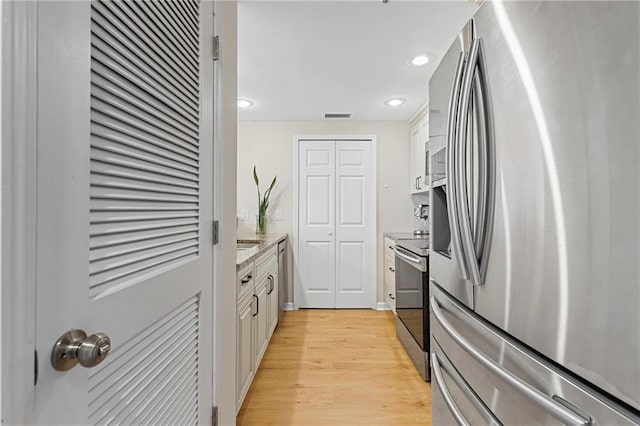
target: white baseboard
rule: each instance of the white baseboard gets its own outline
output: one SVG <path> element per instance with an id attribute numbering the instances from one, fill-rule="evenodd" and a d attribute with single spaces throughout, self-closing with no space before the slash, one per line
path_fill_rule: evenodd
<path id="1" fill-rule="evenodd" d="M 294 306 L 292 302 L 288 302 L 284 304 L 284 310 L 287 311 L 292 311 L 294 310 Z"/>
<path id="2" fill-rule="evenodd" d="M 374 308 L 378 311 L 383 311 L 390 310 L 390 309 L 386 302 L 377 302 L 376 308 Z"/>

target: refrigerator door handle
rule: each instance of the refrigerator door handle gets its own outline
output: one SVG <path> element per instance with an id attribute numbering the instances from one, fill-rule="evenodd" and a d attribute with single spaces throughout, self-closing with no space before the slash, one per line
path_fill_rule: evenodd
<path id="1" fill-rule="evenodd" d="M 456 169 L 456 176 L 458 191 L 456 198 L 460 215 L 460 230 L 462 245 L 467 259 L 472 283 L 477 286 L 483 285 L 489 256 L 490 238 L 492 231 L 495 194 L 495 155 L 492 111 L 484 57 L 482 46 L 482 39 L 477 38 L 472 42 L 465 71 L 460 100 L 460 119 L 458 123 L 457 135 L 459 147 Z M 467 181 L 466 147 L 469 119 L 472 110 L 477 114 L 478 144 L 478 173 L 479 179 L 477 191 L 473 198 L 475 215 L 475 239 L 472 231 L 468 200 Z"/>
<path id="2" fill-rule="evenodd" d="M 454 417 L 459 426 L 470 426 L 470 424 L 465 417 L 453 398 L 446 385 L 442 373 L 438 357 L 434 351 L 431 355 L 431 365 L 433 372 L 433 378 L 445 401 L 451 413 Z"/>
<path id="3" fill-rule="evenodd" d="M 471 45 L 467 62 L 465 68 L 464 77 L 461 90 L 460 101 L 459 120 L 457 124 L 457 130 L 456 135 L 458 148 L 456 170 L 455 176 L 457 193 L 456 201 L 460 220 L 460 231 L 462 246 L 467 262 L 471 282 L 475 285 L 481 285 L 481 280 L 480 271 L 471 230 L 471 222 L 468 202 L 469 196 L 467 189 L 466 174 L 466 150 L 467 128 L 469 120 L 469 115 L 471 107 L 471 97 L 477 62 L 478 55 L 479 39 L 474 39 Z"/>
<path id="4" fill-rule="evenodd" d="M 453 380 L 458 386 L 458 387 L 472 403 L 481 414 L 488 425 L 493 426 L 502 426 L 502 424 L 475 392 L 451 363 L 447 356 L 443 354 L 441 359 L 436 348 L 431 354 L 431 365 L 434 372 L 435 381 L 443 396 L 448 390 L 444 381 L 441 370 L 446 371 Z M 453 407 L 449 406 L 453 414 L 454 411 Z M 445 396 L 445 402 L 449 405 Z M 457 417 L 454 412 L 454 417 Z"/>
<path id="5" fill-rule="evenodd" d="M 456 170 L 456 133 L 460 90 L 462 82 L 463 73 L 465 62 L 465 53 L 461 52 L 459 56 L 449 102 L 448 118 L 447 147 L 447 161 L 446 165 L 447 187 L 448 194 L 447 199 L 447 209 L 450 228 L 453 254 L 459 269 L 462 279 L 468 279 L 468 273 L 461 242 L 459 230 L 459 215 L 457 211 L 457 206 L 456 197 L 457 193 L 455 176 Z"/>
<path id="6" fill-rule="evenodd" d="M 486 66 L 482 44 L 482 40 L 478 38 L 478 53 L 477 80 L 479 96 L 477 100 L 479 115 L 479 133 L 481 138 L 480 151 L 480 172 L 482 177 L 481 206 L 481 213 L 478 219 L 478 249 L 480 264 L 480 274 L 483 285 L 488 264 L 495 207 L 495 142 L 493 124 L 493 113 Z"/>
<path id="7" fill-rule="evenodd" d="M 587 426 L 592 424 L 591 418 L 587 418 L 553 399 L 532 386 L 503 367 L 477 348 L 456 331 L 454 327 L 447 321 L 435 297 L 433 295 L 430 299 L 431 310 L 438 323 L 452 339 L 472 357 L 488 370 L 508 385 L 549 413 L 549 414 L 565 424 L 572 425 Z"/>

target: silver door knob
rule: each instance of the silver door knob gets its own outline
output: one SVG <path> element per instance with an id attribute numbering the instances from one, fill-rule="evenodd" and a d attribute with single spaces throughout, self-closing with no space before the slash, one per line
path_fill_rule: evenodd
<path id="1" fill-rule="evenodd" d="M 111 350 L 111 342 L 109 337 L 104 333 L 95 333 L 88 337 L 85 331 L 77 329 L 72 329 L 67 332 L 58 339 L 53 348 L 51 357 L 51 361 L 53 368 L 59 371 L 66 371 L 72 368 L 78 363 L 87 368 L 92 367 L 102 362 Z"/>

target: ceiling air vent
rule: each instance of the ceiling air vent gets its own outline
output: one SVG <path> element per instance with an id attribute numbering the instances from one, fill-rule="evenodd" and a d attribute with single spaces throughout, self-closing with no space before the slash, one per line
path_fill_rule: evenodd
<path id="1" fill-rule="evenodd" d="M 350 113 L 325 113 L 324 116 L 325 119 L 350 119 L 352 114 Z"/>

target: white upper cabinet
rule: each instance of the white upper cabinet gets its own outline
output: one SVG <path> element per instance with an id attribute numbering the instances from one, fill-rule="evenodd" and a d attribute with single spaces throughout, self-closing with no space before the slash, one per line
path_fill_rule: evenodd
<path id="1" fill-rule="evenodd" d="M 429 120 L 428 107 L 426 104 L 410 122 L 411 126 L 410 137 L 411 150 L 410 167 L 411 172 L 410 177 L 410 193 L 414 194 L 427 192 L 430 187 L 430 178 L 428 169 L 429 133 Z"/>

